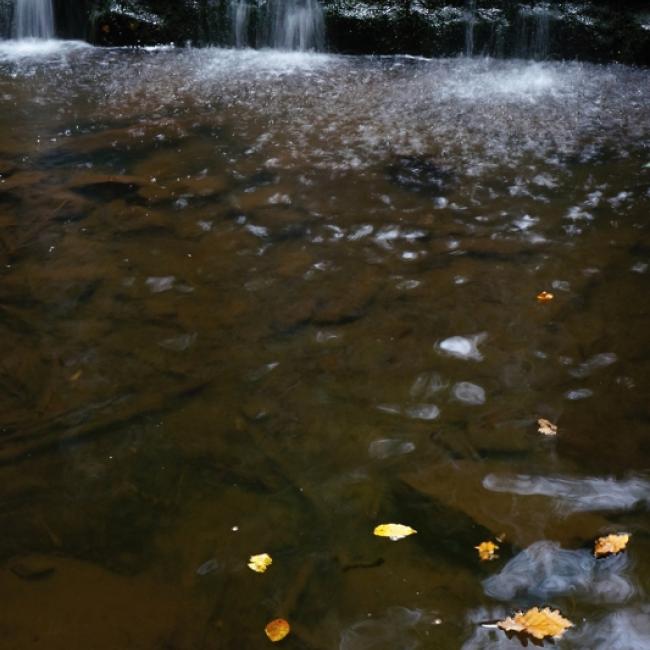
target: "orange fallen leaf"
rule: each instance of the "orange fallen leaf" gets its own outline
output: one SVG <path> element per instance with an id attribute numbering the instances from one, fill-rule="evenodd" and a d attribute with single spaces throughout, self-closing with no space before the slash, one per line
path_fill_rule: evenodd
<path id="1" fill-rule="evenodd" d="M 537 420 L 538 428 L 538 432 L 544 435 L 549 436 L 555 436 L 557 433 L 558 427 L 547 419 L 541 418 Z"/>
<path id="2" fill-rule="evenodd" d="M 251 556 L 249 559 L 248 567 L 252 570 L 258 573 L 264 573 L 272 563 L 272 559 L 270 555 L 265 553 Z"/>
<path id="3" fill-rule="evenodd" d="M 265 628 L 265 632 L 268 638 L 273 642 L 278 642 L 284 639 L 290 632 L 290 625 L 286 620 L 279 618 L 267 624 Z"/>
<path id="4" fill-rule="evenodd" d="M 474 547 L 478 552 L 479 556 L 482 561 L 490 561 L 499 557 L 494 553 L 499 549 L 499 546 L 491 541 L 486 541 Z"/>
<path id="5" fill-rule="evenodd" d="M 547 637 L 558 639 L 562 637 L 565 631 L 574 625 L 568 619 L 564 618 L 558 610 L 552 610 L 547 607 L 541 610 L 537 606 L 525 612 L 517 612 L 513 617 L 509 617 L 497 623 L 498 627 L 506 631 L 520 632 L 541 640 Z"/>
<path id="6" fill-rule="evenodd" d="M 538 294 L 537 294 L 536 298 L 538 302 L 543 303 L 548 302 L 554 299 L 554 294 L 546 291 L 543 291 Z"/>
<path id="7" fill-rule="evenodd" d="M 374 536 L 386 537 L 393 541 L 397 541 L 418 532 L 416 530 L 408 526 L 400 524 L 389 523 L 387 524 L 378 525 L 374 530 Z"/>
<path id="8" fill-rule="evenodd" d="M 619 534 L 612 534 L 599 538 L 595 541 L 594 556 L 597 558 L 609 555 L 617 554 L 625 550 L 631 536 L 629 533 L 621 533 Z"/>

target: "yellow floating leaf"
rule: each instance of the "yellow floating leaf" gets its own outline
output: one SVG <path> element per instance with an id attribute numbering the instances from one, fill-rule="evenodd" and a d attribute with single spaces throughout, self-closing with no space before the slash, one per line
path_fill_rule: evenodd
<path id="1" fill-rule="evenodd" d="M 478 552 L 479 556 L 482 561 L 487 561 L 495 559 L 498 557 L 495 553 L 499 548 L 499 546 L 491 541 L 486 541 L 474 547 Z"/>
<path id="2" fill-rule="evenodd" d="M 617 554 L 625 550 L 630 539 L 631 535 L 627 533 L 621 533 L 619 534 L 612 534 L 599 538 L 595 541 L 594 554 L 596 558 L 608 555 Z"/>
<path id="3" fill-rule="evenodd" d="M 265 628 L 265 632 L 268 638 L 273 642 L 277 642 L 283 640 L 290 632 L 290 625 L 286 620 L 279 618 L 268 623 Z"/>
<path id="4" fill-rule="evenodd" d="M 374 535 L 381 537 L 386 537 L 393 541 L 399 540 L 416 533 L 416 530 L 408 526 L 400 524 L 389 523 L 387 524 L 378 525 L 374 530 Z"/>
<path id="5" fill-rule="evenodd" d="M 252 570 L 258 573 L 264 573 L 272 563 L 272 559 L 270 555 L 265 553 L 251 556 L 249 559 L 248 567 Z"/>
<path id="6" fill-rule="evenodd" d="M 509 617 L 497 623 L 498 627 L 506 631 L 520 632 L 541 640 L 547 637 L 558 639 L 562 637 L 565 631 L 574 625 L 568 619 L 564 618 L 558 610 L 552 610 L 547 607 L 541 610 L 537 606 L 525 612 L 517 612 L 513 617 Z"/>
<path id="7" fill-rule="evenodd" d="M 539 418 L 537 422 L 538 426 L 538 432 L 544 435 L 549 436 L 554 436 L 557 434 L 558 426 L 543 418 Z"/>
<path id="8" fill-rule="evenodd" d="M 554 294 L 546 291 L 541 291 L 536 297 L 537 301 L 541 303 L 545 303 L 550 301 L 554 299 Z"/>

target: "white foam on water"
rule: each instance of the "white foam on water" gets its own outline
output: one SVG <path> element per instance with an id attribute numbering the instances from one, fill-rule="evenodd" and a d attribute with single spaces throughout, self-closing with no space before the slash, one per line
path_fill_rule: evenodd
<path id="1" fill-rule="evenodd" d="M 69 41 L 50 39 L 41 39 L 29 38 L 25 39 L 0 41 L 0 61 L 19 61 L 25 59 L 40 59 L 52 57 L 54 55 L 63 55 L 71 52 L 88 48 L 93 49 L 89 44 L 79 41 Z"/>
<path id="2" fill-rule="evenodd" d="M 561 595 L 579 596 L 583 599 L 595 602 L 620 603 L 629 599 L 635 592 L 635 588 L 631 580 L 624 574 L 629 562 L 625 554 L 604 559 L 595 559 L 590 551 L 585 549 L 571 550 L 561 548 L 558 543 L 547 541 L 539 541 L 526 548 L 506 564 L 500 572 L 483 581 L 484 592 L 490 597 L 505 601 L 525 598 L 545 601 Z"/>
<path id="3" fill-rule="evenodd" d="M 469 405 L 481 405 L 485 403 L 486 399 L 486 394 L 484 389 L 479 385 L 468 382 L 459 382 L 452 387 L 452 394 L 455 399 Z"/>
<path id="4" fill-rule="evenodd" d="M 443 340 L 437 344 L 437 348 L 441 353 L 458 358 L 469 360 L 481 361 L 483 357 L 477 346 L 487 338 L 487 333 L 481 333 L 470 336 L 453 336 Z"/>
<path id="5" fill-rule="evenodd" d="M 404 413 L 408 418 L 423 420 L 435 420 L 440 414 L 440 410 L 436 405 L 430 404 L 418 404 L 405 408 Z"/>
<path id="6" fill-rule="evenodd" d="M 383 650 L 387 648 L 405 650 L 413 650 L 419 645 L 416 639 L 412 638 L 411 634 L 416 625 L 426 620 L 426 615 L 422 610 L 403 607 L 391 607 L 384 614 L 370 618 L 364 618 L 346 628 L 341 634 L 339 650 Z"/>
<path id="7" fill-rule="evenodd" d="M 565 511 L 628 510 L 639 504 L 650 504 L 650 481 L 637 477 L 621 480 L 610 478 L 574 478 L 521 475 L 510 476 L 506 475 L 488 474 L 483 480 L 483 486 L 490 491 L 503 492 L 520 495 L 540 495 L 554 498 L 557 510 Z"/>
<path id="8" fill-rule="evenodd" d="M 397 438 L 385 438 L 372 441 L 369 446 L 368 451 L 370 457 L 376 459 L 385 459 L 391 457 L 403 455 L 413 452 L 416 447 L 414 443 Z"/>

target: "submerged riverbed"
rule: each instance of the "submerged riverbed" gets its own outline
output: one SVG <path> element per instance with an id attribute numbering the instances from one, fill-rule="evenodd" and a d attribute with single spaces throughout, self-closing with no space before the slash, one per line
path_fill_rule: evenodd
<path id="1" fill-rule="evenodd" d="M 264 625 L 280 615 L 293 623 L 286 648 L 358 650 L 519 648 L 519 641 L 477 625 L 534 605 L 553 605 L 576 624 L 556 647 L 597 650 L 635 650 L 649 646 L 650 340 L 650 71 L 626 67 L 463 58 L 442 60 L 206 49 L 97 50 L 80 43 L 0 43 L 0 406 L 0 637 L 8 647 L 122 649 L 267 648 Z M 616 530 L 633 533 L 628 553 L 596 562 L 589 554 L 593 538 Z M 419 533 L 396 544 L 372 536 L 374 525 L 391 521 L 412 525 Z M 504 535 L 498 560 L 480 564 L 474 545 Z M 267 573 L 258 576 L 245 566 L 250 555 L 264 551 L 275 559 Z M 536 432 L 540 416 L 558 424 L 558 437 L 545 438 Z M 542 289 L 555 294 L 548 304 L 535 301 Z"/>

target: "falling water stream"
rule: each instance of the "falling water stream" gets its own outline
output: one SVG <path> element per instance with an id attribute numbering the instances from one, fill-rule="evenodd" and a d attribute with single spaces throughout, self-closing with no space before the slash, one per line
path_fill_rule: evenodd
<path id="1" fill-rule="evenodd" d="M 650 333 L 650 72 L 618 65 L 471 58 L 347 57 L 311 52 L 218 48 L 103 49 L 51 40 L 49 46 L 27 50 L 0 43 L 0 549 L 0 646 L 11 648 L 126 650 L 264 648 L 266 622 L 281 615 L 292 622 L 287 649 L 338 650 L 516 650 L 520 642 L 479 624 L 539 603 L 557 607 L 576 624 L 555 646 L 559 650 L 639 650 L 650 646 L 649 423 Z M 290 16 L 271 3 L 266 43 L 287 49 L 316 48 L 318 25 L 305 1 Z M 595 536 L 621 530 L 633 533 L 628 553 L 600 561 L 589 553 Z M 396 543 L 372 536 L 374 525 L 393 521 L 413 526 L 418 534 Z M 474 546 L 497 536 L 504 541 L 494 562 L 480 563 Z M 264 576 L 247 569 L 249 555 L 267 552 L 274 560 Z M 539 416 L 559 425 L 556 438 L 537 433 Z M 257 26 L 242 19 L 240 46 Z M 534 299 L 542 289 L 555 294 L 547 304 Z"/>
<path id="2" fill-rule="evenodd" d="M 15 0 L 14 19 L 13 35 L 17 39 L 25 39 L 29 38 L 42 39 L 49 39 L 53 38 L 55 33 L 54 26 L 53 0 Z"/>
<path id="3" fill-rule="evenodd" d="M 259 3 L 252 0 L 230 0 L 230 13 L 235 47 L 248 47 L 252 46 L 269 47 L 282 50 L 292 51 L 324 50 L 325 32 L 323 10 L 318 0 L 265 0 Z"/>

